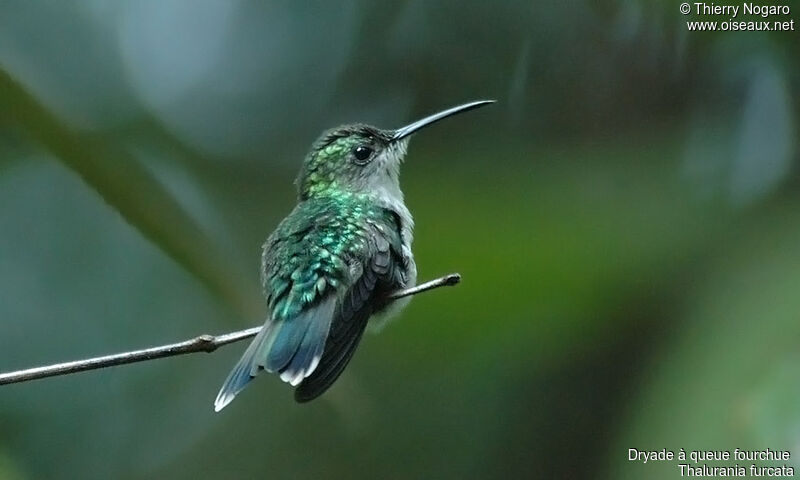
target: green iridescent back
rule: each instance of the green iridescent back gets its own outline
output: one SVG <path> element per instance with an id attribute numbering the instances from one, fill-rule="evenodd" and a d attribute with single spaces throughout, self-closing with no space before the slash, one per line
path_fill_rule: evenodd
<path id="1" fill-rule="evenodd" d="M 289 319 L 303 308 L 333 290 L 340 294 L 346 291 L 356 279 L 351 271 L 350 264 L 366 261 L 374 251 L 375 234 L 384 237 L 398 257 L 401 253 L 401 244 L 396 216 L 391 212 L 379 206 L 367 193 L 332 192 L 328 195 L 309 199 L 300 203 L 295 209 L 278 227 L 265 243 L 262 261 L 262 281 L 272 319 Z"/>

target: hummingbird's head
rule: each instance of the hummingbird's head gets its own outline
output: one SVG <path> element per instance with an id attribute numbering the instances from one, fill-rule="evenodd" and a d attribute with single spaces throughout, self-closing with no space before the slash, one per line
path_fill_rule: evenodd
<path id="1" fill-rule="evenodd" d="M 408 139 L 393 141 L 392 132 L 378 129 L 364 124 L 353 124 L 338 127 L 327 131 L 315 142 L 305 160 L 297 182 L 301 199 L 338 191 L 361 192 L 374 191 L 382 186 L 399 185 L 399 167 L 406 152 Z"/>
<path id="2" fill-rule="evenodd" d="M 409 139 L 411 134 L 444 118 L 494 102 L 493 99 L 473 102 L 448 109 L 429 116 L 396 130 L 384 130 L 363 124 L 344 125 L 327 131 L 314 143 L 304 162 L 297 180 L 300 199 L 340 192 L 366 193 L 377 192 L 400 195 L 399 182 L 399 169 L 406 153 Z"/>

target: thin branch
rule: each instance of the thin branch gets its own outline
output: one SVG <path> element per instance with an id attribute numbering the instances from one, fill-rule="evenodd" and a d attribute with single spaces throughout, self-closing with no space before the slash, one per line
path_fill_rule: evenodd
<path id="1" fill-rule="evenodd" d="M 84 371 L 157 359 L 199 352 L 213 352 L 219 347 L 253 337 L 261 330 L 261 326 L 215 336 L 209 335 L 201 335 L 195 338 L 176 343 L 138 350 L 33 368 L 0 374 L 0 385 L 18 383 L 55 376 L 65 375 Z M 460 274 L 450 274 L 443 277 L 391 294 L 389 298 L 395 300 L 444 286 L 452 286 L 458 284 L 461 279 Z"/>

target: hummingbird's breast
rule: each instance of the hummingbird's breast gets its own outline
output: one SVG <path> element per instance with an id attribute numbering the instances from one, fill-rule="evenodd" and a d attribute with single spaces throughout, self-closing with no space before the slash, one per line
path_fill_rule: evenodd
<path id="1" fill-rule="evenodd" d="M 411 248 L 413 241 L 413 233 L 414 223 L 413 218 L 409 210 L 405 205 L 402 192 L 398 186 L 391 188 L 379 188 L 375 196 L 376 202 L 384 208 L 391 211 L 396 215 L 398 220 L 402 247 L 402 255 L 405 261 L 413 271 L 409 271 L 409 281 L 403 286 L 404 288 L 414 286 L 416 281 L 416 269 Z"/>
<path id="2" fill-rule="evenodd" d="M 414 223 L 412 215 L 404 202 L 402 193 L 399 188 L 381 189 L 376 192 L 375 201 L 385 209 L 392 212 L 396 218 L 400 234 L 400 254 L 395 283 L 393 289 L 398 290 L 416 286 L 417 270 L 412 249 Z M 398 315 L 408 304 L 411 300 L 410 296 L 392 302 L 379 309 L 370 321 L 369 328 L 372 332 L 376 332 L 383 328 L 390 320 Z"/>

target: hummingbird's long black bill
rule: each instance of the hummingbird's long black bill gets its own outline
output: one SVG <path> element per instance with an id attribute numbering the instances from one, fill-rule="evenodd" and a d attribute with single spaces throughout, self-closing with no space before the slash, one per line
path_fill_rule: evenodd
<path id="1" fill-rule="evenodd" d="M 406 126 L 400 128 L 395 131 L 392 137 L 392 141 L 396 141 L 406 137 L 417 131 L 442 119 L 486 105 L 496 102 L 494 100 L 479 100 L 447 109 L 416 121 Z"/>

